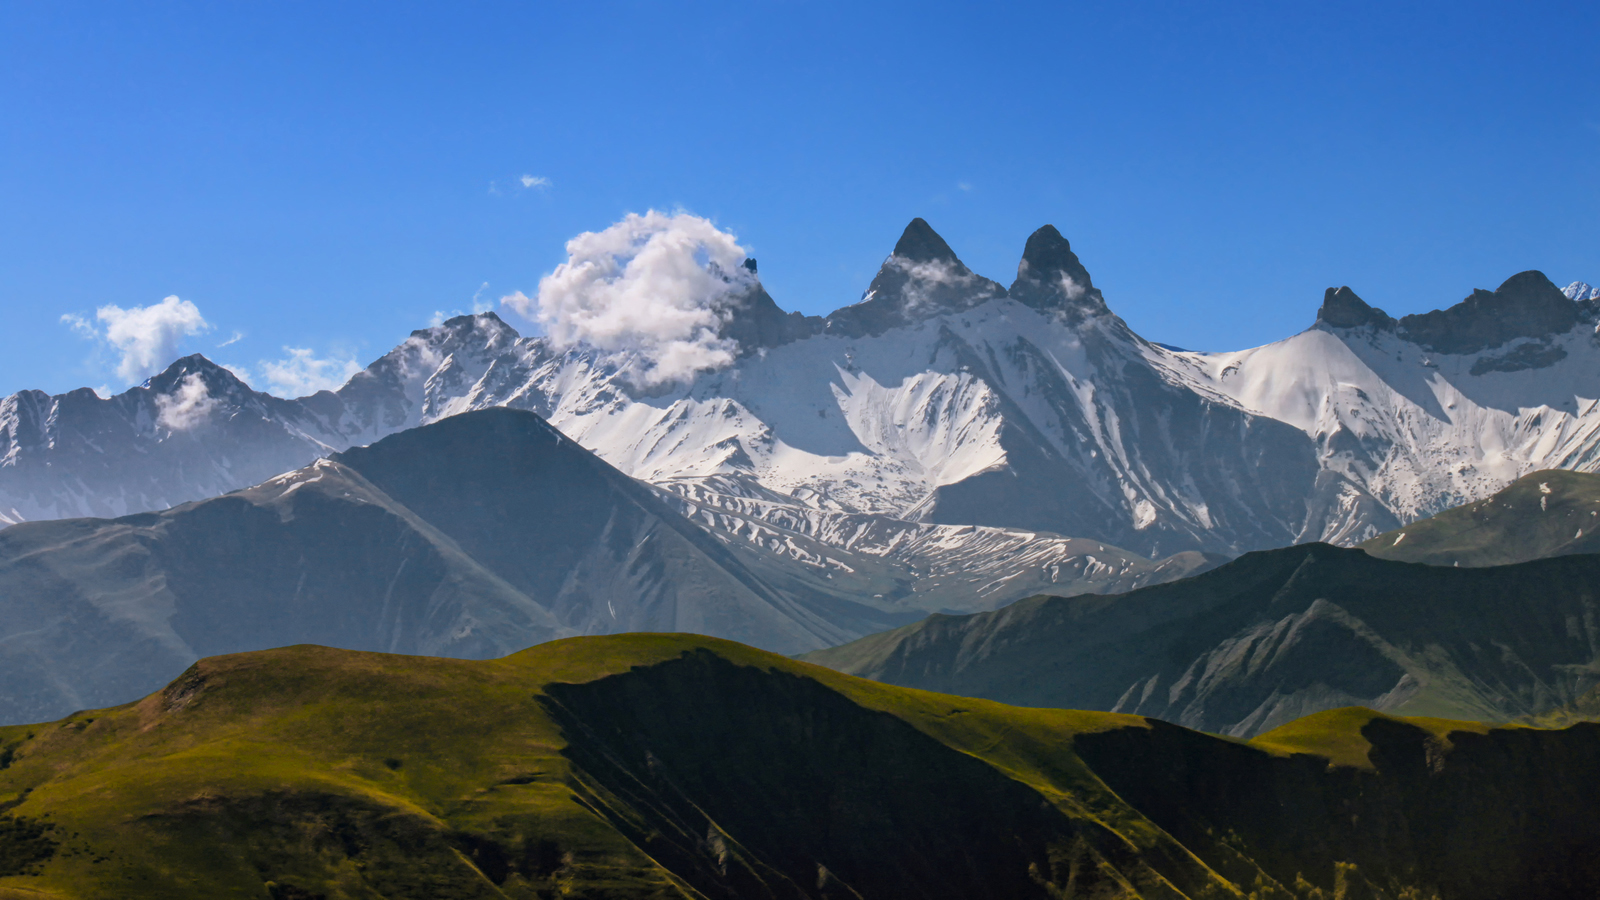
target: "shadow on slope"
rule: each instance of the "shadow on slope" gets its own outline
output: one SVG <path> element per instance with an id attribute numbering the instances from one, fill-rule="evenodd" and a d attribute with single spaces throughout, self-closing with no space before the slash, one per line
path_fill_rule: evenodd
<path id="1" fill-rule="evenodd" d="M 1548 732 L 1339 710 L 1298 721 L 1246 744 L 1131 716 L 1011 707 L 872 683 L 716 639 L 673 634 L 559 640 L 500 660 L 470 661 L 363 653 L 307 646 L 206 659 L 142 702 L 38 725 L 0 727 L 0 898 L 277 898 L 746 898 L 1051 897 L 1478 900 L 1530 892 L 1546 898 L 1591 897 L 1600 886 L 1600 725 Z"/>
<path id="2" fill-rule="evenodd" d="M 1318 710 L 1360 704 L 1388 711 L 1506 722 L 1569 702 L 1595 683 L 1600 664 L 1595 585 L 1600 577 L 1600 556 L 1572 556 L 1488 569 L 1439 568 L 1376 559 L 1361 551 L 1310 544 L 1252 554 L 1201 575 L 1120 595 L 1030 599 L 987 614 L 940 616 L 804 657 L 842 671 L 903 685 L 1027 705 L 1108 710 L 1154 716 L 1191 727 L 1248 737 Z"/>

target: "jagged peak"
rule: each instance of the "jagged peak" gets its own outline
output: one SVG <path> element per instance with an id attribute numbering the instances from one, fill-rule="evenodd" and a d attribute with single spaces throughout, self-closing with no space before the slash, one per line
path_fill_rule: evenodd
<path id="1" fill-rule="evenodd" d="M 824 330 L 829 333 L 856 337 L 879 334 L 891 328 L 910 325 L 948 313 L 964 311 L 992 299 L 1005 296 L 1004 287 L 971 271 L 927 222 L 919 217 L 907 226 L 893 252 L 884 262 L 860 302 L 836 311 L 825 319 Z"/>
<path id="2" fill-rule="evenodd" d="M 1465 354 L 1499 346 L 1517 338 L 1547 336 L 1569 331 L 1580 319 L 1579 306 L 1538 270 L 1528 270 L 1511 276 L 1493 291 L 1478 289 L 1462 301 L 1446 309 L 1405 316 L 1399 320 L 1400 329 L 1408 340 L 1442 353 Z"/>
<path id="3" fill-rule="evenodd" d="M 1561 291 L 1570 299 L 1576 301 L 1600 300 L 1600 288 L 1593 287 L 1589 283 L 1581 281 L 1574 281 Z"/>
<path id="4" fill-rule="evenodd" d="M 475 331 L 486 331 L 494 333 L 507 333 L 514 339 L 521 336 L 514 327 L 505 322 L 493 311 L 456 315 L 428 328 L 414 330 L 410 336 L 426 340 L 446 336 L 456 336 Z"/>
<path id="5" fill-rule="evenodd" d="M 905 228 L 893 251 L 893 256 L 916 262 L 946 262 L 961 266 L 961 262 L 945 240 L 921 217 L 915 217 Z"/>
<path id="6" fill-rule="evenodd" d="M 1381 329 L 1394 329 L 1396 321 L 1382 310 L 1368 304 L 1346 285 L 1337 288 L 1331 287 L 1326 289 L 1323 302 L 1317 313 L 1318 322 L 1337 328 L 1351 328 L 1369 326 Z"/>
<path id="7" fill-rule="evenodd" d="M 1052 225 L 1046 224 L 1032 233 L 1026 241 L 1016 278 L 1008 292 L 1012 299 L 1034 308 L 1072 311 L 1082 314 L 1095 314 L 1109 311 L 1099 290 L 1093 286 L 1090 275 L 1070 246 L 1070 242 Z"/>
<path id="8" fill-rule="evenodd" d="M 176 389 L 189 376 L 198 376 L 211 394 L 226 393 L 238 390 L 251 391 L 248 385 L 229 369 L 212 361 L 201 353 L 194 353 L 174 361 L 166 369 L 146 380 L 144 386 L 159 393 L 168 393 Z"/>

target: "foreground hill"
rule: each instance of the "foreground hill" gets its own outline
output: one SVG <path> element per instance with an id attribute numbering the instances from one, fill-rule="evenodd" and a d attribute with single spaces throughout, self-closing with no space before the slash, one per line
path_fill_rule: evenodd
<path id="1" fill-rule="evenodd" d="M 457 661 L 299 647 L 203 660 L 164 690 L 130 706 L 76 714 L 60 722 L 0 729 L 0 898 L 531 898 L 540 897 L 743 898 L 1350 898 L 1592 897 L 1600 883 L 1600 726 L 1549 731 L 1394 718 L 1356 708 L 1321 714 L 1244 744 L 1133 716 L 1013 707 L 880 685 L 717 640 L 656 634 L 556 641 L 497 661 Z"/>
<path id="2" fill-rule="evenodd" d="M 1154 716 L 1195 728 L 1248 737 L 1318 710 L 1358 704 L 1390 712 L 1506 722 L 1569 703 L 1594 684 L 1600 656 L 1593 586 L 1600 582 L 1600 556 L 1578 555 L 1492 568 L 1442 568 L 1377 559 L 1360 550 L 1313 544 L 1255 553 L 1198 576 L 1117 596 L 1038 597 L 990 613 L 929 619 L 805 657 L 838 670 L 897 684 L 1023 705 L 1106 710 Z"/>
<path id="3" fill-rule="evenodd" d="M 1488 498 L 1451 509 L 1358 545 L 1371 555 L 1389 559 L 1448 566 L 1483 566 L 1502 565 L 1555 556 L 1600 552 L 1600 475 L 1547 469 L 1524 476 Z"/>

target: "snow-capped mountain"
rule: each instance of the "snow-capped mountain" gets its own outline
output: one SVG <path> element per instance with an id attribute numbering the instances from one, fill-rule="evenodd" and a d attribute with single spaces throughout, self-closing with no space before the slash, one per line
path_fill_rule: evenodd
<path id="1" fill-rule="evenodd" d="M 756 283 L 723 324 L 721 335 L 739 348 L 734 363 L 686 382 L 642 389 L 627 378 L 628 359 L 616 353 L 522 337 L 492 313 L 457 318 L 414 334 L 339 390 L 289 402 L 257 394 L 199 357 L 187 358 L 144 386 L 107 401 L 82 391 L 53 398 L 33 391 L 0 401 L 0 515 L 21 519 L 152 509 L 260 481 L 318 456 L 463 411 L 497 405 L 533 410 L 617 468 L 678 496 L 686 511 L 727 539 L 782 551 L 823 571 L 829 548 L 886 559 L 919 542 L 1014 540 L 963 526 L 1068 535 L 1156 556 L 1189 550 L 1230 553 L 1314 539 L 1349 544 L 1460 502 L 1488 495 L 1534 467 L 1594 468 L 1600 375 L 1594 291 L 1580 282 L 1564 292 L 1533 271 L 1442 311 L 1394 320 L 1345 289 L 1329 290 L 1313 327 L 1282 342 L 1233 354 L 1178 351 L 1145 341 L 1112 312 L 1066 240 L 1049 225 L 1031 235 L 1009 288 L 972 272 L 925 222 L 914 219 L 859 303 L 818 318 L 783 312 Z"/>

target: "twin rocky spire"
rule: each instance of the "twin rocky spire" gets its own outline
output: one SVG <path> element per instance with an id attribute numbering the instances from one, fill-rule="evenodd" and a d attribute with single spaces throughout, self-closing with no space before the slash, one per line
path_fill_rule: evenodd
<path id="1" fill-rule="evenodd" d="M 1054 311 L 1074 322 L 1109 310 L 1068 242 L 1053 225 L 1042 226 L 1028 238 L 1017 276 L 1010 289 L 971 271 L 923 218 L 913 219 L 869 286 L 861 302 L 836 311 L 825 318 L 784 314 L 764 291 L 758 291 L 723 330 L 726 336 L 739 340 L 742 348 L 772 346 L 814 333 L 861 337 L 920 322 L 941 314 L 958 313 L 998 298 L 1007 296 L 1040 311 Z"/>

